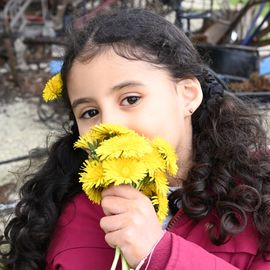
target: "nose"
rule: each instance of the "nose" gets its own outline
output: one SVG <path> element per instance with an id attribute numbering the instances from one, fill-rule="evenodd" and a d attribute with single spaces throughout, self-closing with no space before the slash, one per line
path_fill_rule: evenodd
<path id="1" fill-rule="evenodd" d="M 114 109 L 112 110 L 107 110 L 102 112 L 101 121 L 101 123 L 105 124 L 106 123 L 110 124 L 114 124 L 123 126 L 128 127 L 129 125 L 127 117 L 125 116 L 123 112 L 120 112 Z"/>

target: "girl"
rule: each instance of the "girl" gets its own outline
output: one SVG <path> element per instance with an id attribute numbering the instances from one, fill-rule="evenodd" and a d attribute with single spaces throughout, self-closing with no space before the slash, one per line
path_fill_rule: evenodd
<path id="1" fill-rule="evenodd" d="M 119 11 L 94 18 L 81 30 L 73 32 L 68 43 L 61 74 L 62 82 L 62 99 L 66 104 L 73 123 L 71 130 L 51 147 L 49 158 L 42 168 L 25 183 L 21 190 L 21 199 L 16 208 L 15 215 L 6 228 L 5 237 L 11 248 L 1 259 L 6 269 L 29 269 L 64 270 L 109 269 L 113 259 L 115 246 L 119 247 L 131 267 L 138 269 L 159 269 L 260 270 L 270 269 L 270 161 L 266 135 L 261 122 L 262 118 L 249 106 L 227 92 L 224 85 L 202 62 L 196 50 L 181 31 L 161 17 L 144 10 L 131 9 Z M 73 148 L 73 143 L 94 125 L 100 123 L 111 123 L 123 125 L 150 138 L 161 136 L 173 145 L 179 157 L 179 173 L 177 177 L 169 180 L 171 186 L 169 223 L 164 222 L 164 228 L 159 224 L 153 206 L 148 198 L 130 186 L 111 187 L 102 192 L 102 206 L 92 204 L 82 192 L 78 179 L 78 173 L 86 155 L 82 150 Z"/>

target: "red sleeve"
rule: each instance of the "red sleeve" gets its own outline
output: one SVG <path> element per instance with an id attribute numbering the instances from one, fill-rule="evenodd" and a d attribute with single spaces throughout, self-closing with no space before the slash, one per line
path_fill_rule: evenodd
<path id="1" fill-rule="evenodd" d="M 199 246 L 176 235 L 170 232 L 166 232 L 162 239 L 158 244 L 153 252 L 146 261 L 141 269 L 146 270 L 174 270 L 172 269 L 191 270 L 203 269 L 212 270 L 235 270 L 239 269 L 218 257 L 210 253 L 209 253 Z"/>
<path id="2" fill-rule="evenodd" d="M 193 242 L 188 241 L 181 237 L 171 232 L 166 231 L 163 237 L 144 263 L 140 270 L 174 270 L 172 269 L 191 270 L 203 269 L 212 270 L 270 270 L 270 252 L 267 253 L 266 261 L 259 257 L 251 256 L 251 254 L 239 252 L 217 252 L 215 255 L 207 251 Z M 248 266 L 245 266 L 238 268 L 227 262 L 235 262 L 241 265 L 246 265 L 240 261 L 244 260 L 245 262 L 249 261 Z"/>
<path id="3" fill-rule="evenodd" d="M 46 270 L 78 270 L 101 269 L 110 269 L 113 259 L 112 253 L 110 249 L 92 248 L 72 248 L 74 249 L 69 249 L 62 252 L 55 256 L 51 262 L 46 264 Z M 118 265 L 118 269 L 120 269 Z"/>
<path id="4" fill-rule="evenodd" d="M 115 250 L 107 245 L 104 238 L 105 236 L 103 231 L 99 225 L 100 218 L 104 215 L 101 206 L 91 203 L 83 193 L 78 195 L 70 202 L 65 207 L 59 219 L 47 252 L 46 261 L 46 270 L 78 270 L 101 269 L 110 269 L 114 256 Z M 122 269 L 118 267 L 117 269 Z"/>
<path id="5" fill-rule="evenodd" d="M 270 268 L 270 250 L 268 253 L 268 256 L 265 258 L 269 261 L 265 262 L 267 261 L 261 261 L 263 260 L 259 258 L 255 260 L 254 261 L 251 266 L 248 270 L 269 270 Z"/>

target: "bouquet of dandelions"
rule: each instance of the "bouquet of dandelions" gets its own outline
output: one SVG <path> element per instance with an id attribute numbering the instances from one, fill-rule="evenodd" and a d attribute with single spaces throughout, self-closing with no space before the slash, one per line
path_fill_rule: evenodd
<path id="1" fill-rule="evenodd" d="M 92 128 L 88 133 L 81 137 L 74 145 L 75 148 L 82 148 L 88 152 L 88 159 L 84 162 L 80 176 L 80 181 L 82 184 L 82 188 L 90 200 L 96 203 L 100 204 L 102 190 L 111 185 L 129 184 L 142 192 L 149 197 L 155 209 L 161 223 L 167 215 L 168 209 L 168 203 L 167 199 L 168 187 L 167 174 L 174 176 L 177 174 L 176 155 L 174 151 L 168 143 L 161 138 L 157 138 L 152 141 L 127 128 L 121 126 L 110 124 L 101 124 Z M 111 270 L 115 269 L 121 254 L 122 270 L 131 269 L 117 246 Z"/>

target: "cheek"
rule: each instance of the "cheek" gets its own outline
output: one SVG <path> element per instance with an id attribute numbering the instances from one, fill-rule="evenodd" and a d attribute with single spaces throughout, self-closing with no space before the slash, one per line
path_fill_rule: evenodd
<path id="1" fill-rule="evenodd" d="M 174 119 L 168 120 L 167 124 L 164 127 L 161 133 L 161 136 L 171 144 L 175 149 L 181 144 L 182 136 L 184 133 L 184 128 L 180 120 L 181 119 Z"/>
<path id="2" fill-rule="evenodd" d="M 173 107 L 175 108 L 169 108 L 164 106 L 160 106 L 158 111 L 155 110 L 151 112 L 146 113 L 142 113 L 143 117 L 141 117 L 138 125 L 135 129 L 138 132 L 151 139 L 152 139 L 158 136 L 163 138 L 173 145 L 172 146 L 176 148 L 178 146 L 181 139 L 181 132 L 184 132 L 184 126 L 183 122 L 184 120 L 179 108 Z"/>
<path id="3" fill-rule="evenodd" d="M 78 129 L 80 137 L 81 136 L 88 132 L 90 128 L 89 125 L 86 125 L 82 123 L 79 121 L 77 121 Z"/>
<path id="4" fill-rule="evenodd" d="M 175 106 L 174 108 L 169 108 L 168 113 L 159 127 L 160 127 L 160 135 L 170 143 L 175 148 L 176 148 L 180 145 L 184 135 L 185 135 L 185 121 L 181 108 Z"/>

